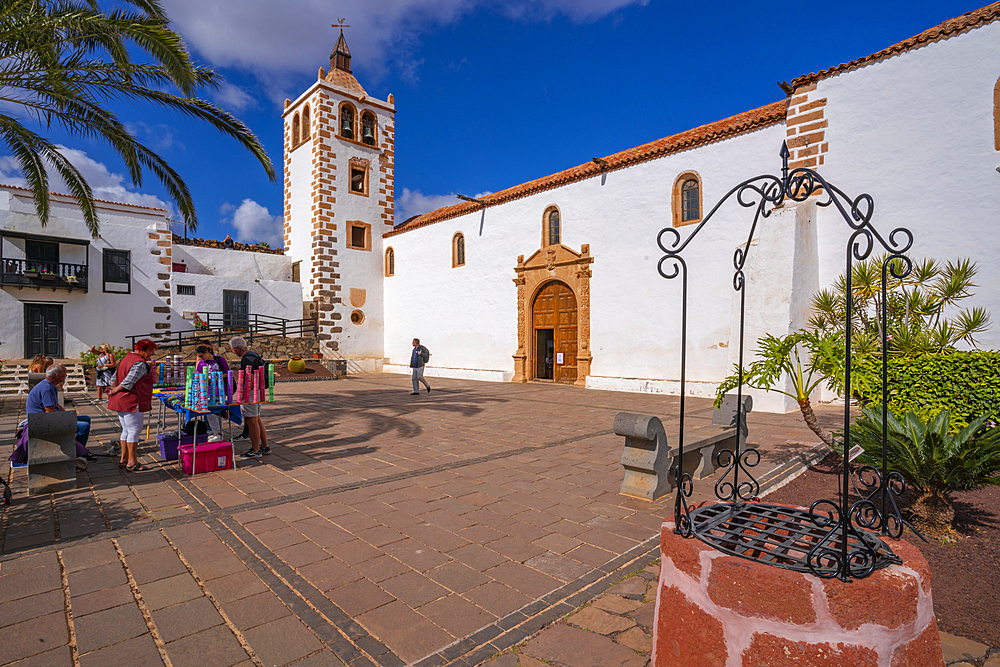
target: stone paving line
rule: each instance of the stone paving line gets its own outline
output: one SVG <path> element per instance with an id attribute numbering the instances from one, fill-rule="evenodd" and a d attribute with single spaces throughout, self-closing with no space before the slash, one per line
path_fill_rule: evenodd
<path id="1" fill-rule="evenodd" d="M 621 440 L 608 430 L 619 410 L 661 415 L 670 432 L 675 397 L 590 391 L 542 384 L 519 385 L 437 380 L 433 394 L 410 397 L 404 376 L 370 375 L 332 382 L 282 385 L 279 401 L 263 411 L 275 454 L 260 461 L 239 462 L 237 470 L 186 478 L 154 456 L 155 441 L 141 446 L 151 473 L 127 474 L 107 459 L 80 473 L 77 492 L 25 499 L 23 470 L 11 474 L 17 498 L 0 522 L 0 647 L 17 645 L 15 651 L 0 650 L 0 665 L 22 664 L 327 665 L 478 664 L 526 639 L 657 557 L 659 523 L 672 509 L 670 497 L 653 504 L 619 496 Z M 795 414 L 751 416 L 751 443 L 760 443 L 765 465 L 773 466 L 817 442 Z M 78 399 L 75 407 L 94 416 L 94 444 L 108 444 L 118 435 L 106 413 L 87 399 Z M 711 413 L 708 400 L 689 399 L 688 424 L 708 423 Z M 12 435 L 18 405 L 9 399 L 0 404 L 0 430 Z M 695 483 L 710 491 L 710 480 Z M 822 418 L 837 419 L 832 408 Z"/>

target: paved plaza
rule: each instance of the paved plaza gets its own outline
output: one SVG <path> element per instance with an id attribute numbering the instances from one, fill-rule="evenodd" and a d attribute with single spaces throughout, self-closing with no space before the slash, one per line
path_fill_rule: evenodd
<path id="1" fill-rule="evenodd" d="M 279 383 L 277 403 L 263 407 L 273 455 L 239 463 L 237 469 L 187 478 L 159 457 L 154 430 L 140 449 L 150 472 L 130 474 L 105 456 L 78 474 L 78 491 L 28 499 L 24 470 L 9 471 L 16 499 L 3 513 L 0 533 L 0 665 L 151 665 L 210 667 L 234 665 L 473 665 L 487 661 L 638 573 L 648 581 L 657 567 L 659 525 L 672 511 L 672 495 L 653 504 L 620 496 L 622 439 L 611 432 L 613 417 L 620 411 L 659 415 L 670 433 L 676 427 L 677 397 L 595 391 L 538 383 L 504 384 L 430 378 L 434 391 L 411 397 L 409 377 L 376 373 L 336 381 Z M 756 413 L 750 416 L 751 441 L 763 451 L 757 477 L 769 485 L 821 450 L 797 413 L 782 416 Z M 86 395 L 76 394 L 71 407 L 94 417 L 90 449 L 100 455 L 118 436 L 116 421 Z M 10 444 L 24 399 L 7 397 L 0 404 L 0 429 Z M 709 400 L 688 400 L 688 424 L 693 427 L 711 422 Z M 818 411 L 825 424 L 835 428 L 840 410 L 829 406 Z M 696 498 L 712 494 L 712 480 L 696 482 Z M 644 588 L 629 612 L 648 608 Z M 649 631 L 652 616 L 635 627 Z"/>

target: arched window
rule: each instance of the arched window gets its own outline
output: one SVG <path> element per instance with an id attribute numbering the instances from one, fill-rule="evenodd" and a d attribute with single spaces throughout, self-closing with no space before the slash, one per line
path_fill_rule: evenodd
<path id="1" fill-rule="evenodd" d="M 385 276 L 390 277 L 394 275 L 394 251 L 392 247 L 387 247 L 385 254 Z"/>
<path id="2" fill-rule="evenodd" d="M 551 206 L 545 210 L 543 214 L 542 229 L 542 247 L 561 243 L 561 214 L 557 207 Z"/>
<path id="3" fill-rule="evenodd" d="M 340 135 L 345 138 L 355 140 L 355 113 L 353 107 L 347 104 L 343 104 L 340 109 Z"/>
<path id="4" fill-rule="evenodd" d="M 464 235 L 460 232 L 454 235 L 452 244 L 453 250 L 452 254 L 453 262 L 453 268 L 465 265 L 465 246 Z"/>
<path id="5" fill-rule="evenodd" d="M 696 172 L 685 172 L 678 177 L 674 184 L 672 205 L 673 213 L 674 227 L 698 223 L 702 218 L 702 189 L 700 177 Z"/>
<path id="6" fill-rule="evenodd" d="M 300 141 L 300 118 L 298 113 L 294 113 L 292 124 L 292 129 L 291 146 L 293 149 L 299 145 Z"/>
<path id="7" fill-rule="evenodd" d="M 362 142 L 370 146 L 374 146 L 377 145 L 376 129 L 377 125 L 375 116 L 371 111 L 367 111 L 362 114 L 362 133 L 361 138 Z"/>
<path id="8" fill-rule="evenodd" d="M 310 110 L 308 105 L 305 105 L 302 112 L 301 142 L 304 142 L 310 139 L 311 134 L 310 115 Z"/>
<path id="9" fill-rule="evenodd" d="M 995 150 L 1000 151 L 1000 79 L 998 79 L 994 92 L 994 123 L 995 145 Z"/>

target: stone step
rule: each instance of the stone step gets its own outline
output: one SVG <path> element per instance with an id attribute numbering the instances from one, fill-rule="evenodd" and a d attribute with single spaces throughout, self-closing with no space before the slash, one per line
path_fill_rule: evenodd
<path id="1" fill-rule="evenodd" d="M 20 395 L 28 393 L 28 375 L 27 366 L 21 365 L 5 366 L 0 374 L 0 395 Z M 63 386 L 65 391 L 86 391 L 86 381 L 83 364 L 65 364 L 67 371 L 67 378 Z"/>

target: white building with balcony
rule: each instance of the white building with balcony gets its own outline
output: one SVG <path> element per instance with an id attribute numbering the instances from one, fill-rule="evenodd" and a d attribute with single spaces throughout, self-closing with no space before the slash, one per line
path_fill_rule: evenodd
<path id="1" fill-rule="evenodd" d="M 280 333 L 280 321 L 303 319 L 302 286 L 293 279 L 292 259 L 285 255 L 225 248 L 203 247 L 175 242 L 165 210 L 98 200 L 100 234 L 92 238 L 74 197 L 50 194 L 51 210 L 48 225 L 41 226 L 30 190 L 12 186 L 0 186 L 0 359 L 21 359 L 43 354 L 57 358 L 76 358 L 99 343 L 128 346 L 130 337 L 148 335 L 162 340 L 177 332 L 194 329 L 193 315 L 197 312 L 239 329 L 260 318 L 270 323 L 272 331 Z"/>

